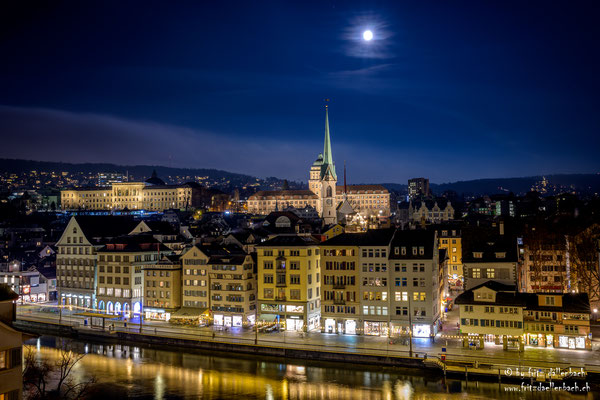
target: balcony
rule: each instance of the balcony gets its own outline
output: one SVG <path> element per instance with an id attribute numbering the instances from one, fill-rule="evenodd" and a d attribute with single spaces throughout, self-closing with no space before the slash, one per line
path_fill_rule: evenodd
<path id="1" fill-rule="evenodd" d="M 276 285 L 276 287 L 285 287 L 288 285 L 284 282 L 277 282 Z"/>
<path id="2" fill-rule="evenodd" d="M 333 285 L 333 289 L 345 289 L 345 286 L 347 286 L 343 283 L 336 283 L 334 284 Z"/>
<path id="3" fill-rule="evenodd" d="M 277 301 L 286 301 L 286 296 L 276 296 L 275 299 Z"/>
<path id="4" fill-rule="evenodd" d="M 334 305 L 345 305 L 346 303 L 346 301 L 342 299 L 334 299 L 333 302 Z"/>

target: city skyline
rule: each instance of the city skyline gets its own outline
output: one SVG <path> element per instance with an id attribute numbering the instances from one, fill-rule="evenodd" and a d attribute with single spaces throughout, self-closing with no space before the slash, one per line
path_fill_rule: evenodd
<path id="1" fill-rule="evenodd" d="M 599 62 L 597 54 L 587 51 L 598 28 L 592 24 L 592 5 L 580 4 L 578 8 L 544 4 L 544 15 L 535 4 L 492 6 L 456 3 L 453 7 L 383 4 L 376 8 L 350 3 L 338 4 L 331 2 L 315 11 L 315 3 L 299 6 L 276 4 L 222 9 L 220 5 L 167 7 L 151 2 L 143 9 L 125 5 L 115 14 L 109 5 L 74 4 L 38 7 L 27 11 L 11 4 L 3 14 L 10 16 L 0 48 L 13 62 L 0 66 L 6 80 L 0 95 L 0 128 L 4 141 L 0 157 L 72 162 L 104 162 L 218 169 L 257 176 L 276 176 L 303 182 L 321 144 L 323 129 L 323 98 L 331 98 L 331 138 L 336 144 L 334 159 L 338 165 L 348 162 L 348 180 L 353 183 L 402 182 L 413 176 L 428 176 L 433 182 L 560 173 L 597 173 L 599 165 L 593 150 L 600 144 L 594 129 L 598 126 L 595 68 Z M 370 29 L 374 36 L 370 42 L 362 38 L 363 29 Z"/>

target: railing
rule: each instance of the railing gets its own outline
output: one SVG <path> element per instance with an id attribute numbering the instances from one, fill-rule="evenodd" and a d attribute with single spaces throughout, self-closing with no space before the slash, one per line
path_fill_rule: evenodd
<path id="1" fill-rule="evenodd" d="M 333 302 L 333 304 L 338 305 L 345 305 L 346 303 L 346 301 L 342 299 L 334 299 Z"/>
<path id="2" fill-rule="evenodd" d="M 336 283 L 333 285 L 333 289 L 344 289 L 346 285 L 343 283 Z"/>

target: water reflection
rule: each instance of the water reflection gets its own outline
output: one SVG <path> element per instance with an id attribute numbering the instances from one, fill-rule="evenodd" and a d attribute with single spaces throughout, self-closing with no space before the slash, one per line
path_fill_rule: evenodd
<path id="1" fill-rule="evenodd" d="M 348 365 L 326 365 L 293 363 L 288 364 L 260 359 L 238 357 L 229 358 L 218 355 L 197 354 L 141 348 L 133 346 L 72 342 L 77 350 L 88 354 L 74 370 L 75 378 L 81 381 L 92 374 L 99 381 L 119 388 L 131 398 L 146 399 L 232 399 L 236 398 L 253 399 L 288 399 L 292 400 L 317 399 L 349 399 L 382 400 L 492 398 L 542 398 L 546 399 L 559 398 L 558 394 L 545 394 L 540 397 L 525 393 L 507 392 L 499 384 L 474 382 L 450 381 L 445 385 L 439 377 L 418 372 L 418 377 L 393 369 L 364 370 Z M 43 337 L 30 346 L 40 358 L 52 362 L 58 359 L 60 352 L 54 348 L 62 346 L 62 338 Z"/>

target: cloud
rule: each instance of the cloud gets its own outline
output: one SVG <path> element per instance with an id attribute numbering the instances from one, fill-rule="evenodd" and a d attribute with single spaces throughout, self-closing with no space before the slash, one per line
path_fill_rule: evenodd
<path id="1" fill-rule="evenodd" d="M 0 157 L 81 163 L 113 163 L 123 165 L 159 165 L 188 168 L 213 168 L 263 177 L 269 176 L 306 181 L 310 166 L 322 148 L 322 140 L 308 142 L 296 139 L 285 130 L 276 136 L 257 139 L 243 132 L 228 135 L 149 121 L 133 120 L 91 113 L 77 113 L 52 109 L 0 106 Z M 590 169 L 589 162 L 573 163 L 566 153 L 545 161 L 523 157 L 504 143 L 495 143 L 501 148 L 506 147 L 505 151 L 492 151 L 490 146 L 475 148 L 457 155 L 437 146 L 409 144 L 405 133 L 399 133 L 396 141 L 374 140 L 372 131 L 358 142 L 348 142 L 333 120 L 331 125 L 334 159 L 338 166 L 338 178 L 342 181 L 342 166 L 345 159 L 348 165 L 348 182 L 354 183 L 406 182 L 409 177 L 428 176 L 433 183 L 487 177 L 518 176 L 552 172 L 580 172 Z"/>
<path id="2" fill-rule="evenodd" d="M 261 142 L 233 136 L 223 136 L 216 133 L 146 121 L 129 120 L 110 116 L 87 113 L 81 114 L 49 109 L 0 106 L 0 131 L 3 137 L 0 152 L 0 157 L 72 162 L 113 163 L 125 165 L 142 164 L 154 164 L 177 167 L 196 168 L 215 168 L 261 176 L 283 175 L 297 171 L 298 165 L 310 165 L 314 151 L 308 144 L 277 141 Z"/>

